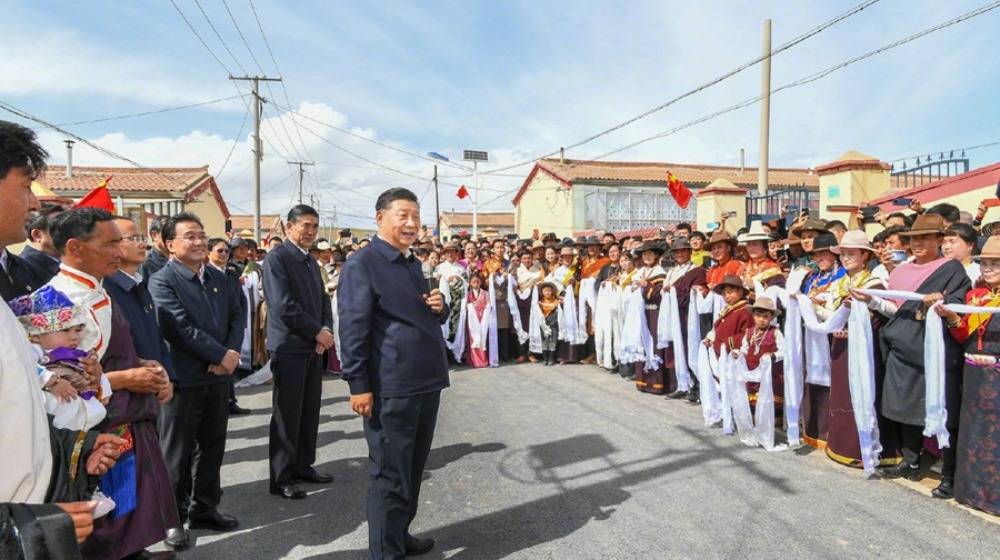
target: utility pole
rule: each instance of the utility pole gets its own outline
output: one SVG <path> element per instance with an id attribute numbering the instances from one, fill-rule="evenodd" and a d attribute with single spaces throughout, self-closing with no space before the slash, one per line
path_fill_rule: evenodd
<path id="1" fill-rule="evenodd" d="M 229 80 L 248 81 L 252 82 L 252 92 L 254 100 L 253 114 L 254 118 L 254 145 L 252 151 L 254 155 L 254 180 L 253 184 L 254 196 L 254 239 L 259 242 L 261 238 L 261 211 L 260 204 L 261 200 L 260 171 L 260 163 L 263 157 L 262 148 L 262 142 L 260 138 L 260 124 L 262 109 L 262 104 L 266 101 L 259 94 L 259 81 L 266 81 L 281 82 L 281 78 L 269 78 L 265 76 L 247 76 L 239 77 L 229 76 Z"/>
<path id="2" fill-rule="evenodd" d="M 768 185 L 769 150 L 769 124 L 770 102 L 771 62 L 771 20 L 767 18 L 764 22 L 761 97 L 760 134 L 760 154 L 758 184 L 758 192 L 761 196 L 767 193 Z"/>
<path id="3" fill-rule="evenodd" d="M 440 235 L 440 218 L 438 178 L 438 168 L 436 164 L 434 166 L 434 173 L 433 178 L 435 193 L 435 228 L 439 237 Z"/>
<path id="4" fill-rule="evenodd" d="M 314 166 L 314 162 L 296 161 L 289 161 L 286 163 L 293 165 L 298 165 L 299 169 L 298 192 L 298 203 L 301 204 L 303 203 L 303 188 L 304 166 Z"/>

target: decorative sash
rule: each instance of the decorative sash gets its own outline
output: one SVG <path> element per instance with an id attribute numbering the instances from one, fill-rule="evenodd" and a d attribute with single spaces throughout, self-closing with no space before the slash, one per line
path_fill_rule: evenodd
<path id="1" fill-rule="evenodd" d="M 805 346 L 807 369 L 806 382 L 815 385 L 829 387 L 831 382 L 831 357 L 829 341 L 827 335 L 840 330 L 846 325 L 851 310 L 844 306 L 839 307 L 835 313 L 825 321 L 820 322 L 816 315 L 811 301 L 805 296 L 797 293 L 796 297 L 798 301 L 801 318 L 806 328 L 805 335 Z"/>
<path id="2" fill-rule="evenodd" d="M 515 331 L 517 335 L 519 343 L 523 344 L 529 340 L 529 333 L 525 331 L 522 325 L 521 315 L 519 305 L 517 305 L 518 299 L 516 294 L 520 294 L 521 290 L 515 288 L 516 280 L 515 276 L 509 276 L 510 280 L 507 284 L 507 300 L 508 300 Z M 531 297 L 532 289 L 530 289 L 519 299 L 527 299 Z M 530 315 L 529 317 L 529 331 L 530 329 Z"/>
<path id="3" fill-rule="evenodd" d="M 617 296 L 611 283 L 604 283 L 597 294 L 594 321 L 595 349 L 597 364 L 606 369 L 613 369 L 614 329 L 614 322 L 617 316 L 613 312 L 613 300 Z"/>
<path id="4" fill-rule="evenodd" d="M 850 312 L 848 346 L 849 367 L 848 367 L 851 401 L 858 433 L 864 473 L 866 477 L 871 477 L 879 463 L 880 454 L 883 449 L 881 445 L 875 403 L 875 369 L 873 349 L 874 340 L 868 308 L 863 302 L 853 300 Z"/>
<path id="5" fill-rule="evenodd" d="M 662 359 L 656 354 L 654 342 L 649 332 L 645 312 L 645 307 L 641 292 L 633 289 L 628 297 L 628 304 L 623 329 L 621 359 L 623 363 L 645 362 L 644 369 L 648 371 L 657 369 L 662 363 Z"/>
<path id="6" fill-rule="evenodd" d="M 572 344 L 577 344 L 578 334 L 577 308 L 573 289 L 567 289 L 564 293 L 564 297 L 558 324 L 559 328 L 558 339 Z"/>
<path id="7" fill-rule="evenodd" d="M 687 351 L 684 345 L 682 326 L 681 326 L 678 300 L 676 290 L 672 289 L 664 293 L 660 308 L 657 329 L 657 348 L 666 348 L 669 344 L 673 346 L 675 373 L 679 390 L 688 390 L 694 385 L 688 369 Z"/>
<path id="8" fill-rule="evenodd" d="M 479 350 L 486 350 L 488 347 L 489 333 L 491 320 L 490 317 L 492 310 L 488 301 L 483 310 L 483 316 L 481 319 L 476 307 L 477 300 L 467 307 L 467 321 L 470 340 L 470 347 Z M 481 292 L 480 297 L 489 297 Z"/>
<path id="9" fill-rule="evenodd" d="M 531 304 L 530 308 L 528 337 L 530 353 L 540 353 L 543 351 L 542 346 L 542 338 L 543 334 L 547 336 L 550 332 L 550 328 L 546 324 L 538 302 L 539 297 L 537 288 L 533 287 L 531 291 Z"/>
<path id="10" fill-rule="evenodd" d="M 697 373 L 699 377 L 699 391 L 705 426 L 710 427 L 723 418 L 723 409 L 720 394 L 720 384 L 716 380 L 716 375 L 719 368 L 719 359 L 711 348 L 699 342 L 690 346 L 697 347 L 698 357 L 698 364 Z"/>
<path id="11" fill-rule="evenodd" d="M 489 363 L 491 367 L 499 367 L 498 346 L 498 324 L 497 313 L 495 284 L 491 276 L 489 284 L 489 313 L 490 311 L 488 330 L 488 337 Z M 516 307 L 516 303 L 512 306 L 508 303 L 508 307 Z"/>
<path id="12" fill-rule="evenodd" d="M 731 402 L 723 406 L 730 406 L 740 439 L 745 445 L 753 447 L 758 445 L 769 451 L 786 450 L 788 445 L 775 446 L 774 441 L 774 400 L 772 370 L 772 357 L 768 355 L 762 358 L 758 367 L 749 371 L 744 354 L 739 357 L 734 360 L 730 357 L 729 374 L 730 388 L 728 392 Z M 747 385 L 747 382 L 759 382 L 755 414 L 751 415 Z"/>
<path id="13" fill-rule="evenodd" d="M 595 309 L 596 300 L 596 278 L 585 278 L 580 281 L 579 286 L 578 319 L 578 327 L 576 339 L 576 344 L 586 344 L 589 337 L 586 326 L 588 317 L 588 309 Z"/>

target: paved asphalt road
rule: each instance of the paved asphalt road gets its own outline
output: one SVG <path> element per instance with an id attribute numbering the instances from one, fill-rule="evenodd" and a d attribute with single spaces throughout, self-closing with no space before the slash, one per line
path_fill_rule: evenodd
<path id="1" fill-rule="evenodd" d="M 520 559 L 815 558 L 1000 558 L 1000 529 L 996 523 L 953 504 L 930 499 L 925 488 L 863 478 L 860 472 L 839 466 L 818 453 L 799 451 L 770 452 L 745 447 L 736 437 L 702 427 L 700 408 L 636 392 L 631 384 L 592 366 L 522 366 L 452 372 L 452 387 L 444 392 L 436 437 L 414 532 L 436 538 L 438 547 L 424 558 L 452 558 L 466 560 Z M 359 419 L 349 410 L 346 384 L 331 376 L 324 383 L 318 467 L 337 476 L 332 486 L 310 486 L 307 500 L 289 502 L 267 494 L 267 427 L 270 416 L 270 386 L 240 390 L 240 403 L 254 414 L 231 419 L 223 480 L 223 510 L 239 518 L 241 529 L 228 535 L 193 530 L 196 546 L 181 555 L 186 560 L 317 558 L 342 560 L 367 558 L 365 445 Z"/>

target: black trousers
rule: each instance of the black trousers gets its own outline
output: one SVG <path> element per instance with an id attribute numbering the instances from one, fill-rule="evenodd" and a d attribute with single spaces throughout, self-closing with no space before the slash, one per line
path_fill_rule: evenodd
<path id="1" fill-rule="evenodd" d="M 229 412 L 229 381 L 221 377 L 220 382 L 203 386 L 178 388 L 170 402 L 162 406 L 159 418 L 160 445 L 173 489 L 181 523 L 186 521 L 189 513 L 194 518 L 216 509 L 222 496 L 220 476 L 225 450 Z"/>
<path id="2" fill-rule="evenodd" d="M 272 413 L 269 438 L 270 489 L 292 484 L 295 476 L 309 474 L 316 459 L 316 453 L 323 371 L 322 356 L 313 352 L 301 354 L 273 352 L 271 356 L 271 368 L 273 372 Z"/>
<path id="3" fill-rule="evenodd" d="M 904 462 L 913 465 L 919 464 L 919 456 L 924 444 L 923 426 L 898 423 L 896 424 Z M 941 449 L 942 455 L 942 479 L 954 481 L 957 465 L 958 426 L 948 427 L 949 435 L 949 447 Z"/>
<path id="4" fill-rule="evenodd" d="M 511 360 L 509 346 L 511 329 L 497 329 L 498 353 L 498 360 L 501 362 L 505 362 Z"/>
<path id="5" fill-rule="evenodd" d="M 431 448 L 440 400 L 440 391 L 405 397 L 375 399 L 372 418 L 364 420 L 364 431 L 369 449 L 369 487 L 367 509 L 369 528 L 369 558 L 375 560 L 406 558 L 405 545 L 409 527 L 417 512 L 422 475 Z"/>

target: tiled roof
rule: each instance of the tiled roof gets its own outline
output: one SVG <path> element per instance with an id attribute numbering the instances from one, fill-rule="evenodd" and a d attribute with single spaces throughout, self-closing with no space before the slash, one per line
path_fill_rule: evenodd
<path id="1" fill-rule="evenodd" d="M 574 182 L 616 181 L 621 182 L 662 182 L 666 188 L 666 175 L 668 170 L 689 187 L 698 187 L 706 185 L 719 178 L 724 178 L 741 187 L 756 188 L 758 177 L 758 168 L 744 167 L 742 174 L 739 167 L 652 162 L 617 162 L 574 160 L 543 159 L 538 161 L 514 199 L 516 205 L 537 172 L 541 170 L 571 188 Z M 771 186 L 782 187 L 805 186 L 818 189 L 819 177 L 808 169 L 800 168 L 769 168 L 768 180 Z"/>
<path id="2" fill-rule="evenodd" d="M 480 212 L 477 217 L 477 224 L 480 228 L 485 227 L 505 227 L 509 228 L 514 227 L 515 223 L 514 213 L 484 213 Z M 452 227 L 471 227 L 472 223 L 472 213 L 463 213 L 443 212 L 441 216 L 441 221 Z"/>
<path id="3" fill-rule="evenodd" d="M 233 231 L 239 233 L 240 231 L 247 230 L 253 231 L 255 224 L 254 215 L 231 215 L 231 219 Z M 280 229 L 281 219 L 279 215 L 269 214 L 261 214 L 261 227 L 265 230 L 271 230 Z"/>
<path id="4" fill-rule="evenodd" d="M 66 167 L 54 165 L 48 167 L 43 175 L 37 181 L 56 193 L 72 195 L 78 193 L 85 193 L 96 187 L 109 176 L 113 177 L 108 186 L 112 194 L 135 192 L 157 192 L 177 194 L 184 194 L 212 177 L 208 172 L 208 166 L 193 168 L 117 168 L 95 167 L 73 167 L 73 177 L 67 178 L 65 174 Z"/>

